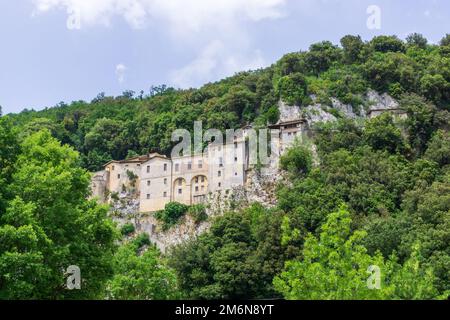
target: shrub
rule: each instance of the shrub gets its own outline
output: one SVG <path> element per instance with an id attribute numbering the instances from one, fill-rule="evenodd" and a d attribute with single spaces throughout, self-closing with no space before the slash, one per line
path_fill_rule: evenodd
<path id="1" fill-rule="evenodd" d="M 370 42 L 370 46 L 373 51 L 386 53 L 387 52 L 404 52 L 405 50 L 405 46 L 403 42 L 395 36 L 378 36 L 373 38 Z"/>
<path id="2" fill-rule="evenodd" d="M 206 212 L 206 207 L 202 204 L 198 204 L 191 206 L 188 210 L 188 214 L 194 219 L 195 223 L 197 223 L 198 224 L 207 220 L 208 216 Z"/>
<path id="3" fill-rule="evenodd" d="M 288 76 L 285 76 L 280 79 L 278 83 L 278 91 L 280 96 L 283 101 L 290 105 L 301 105 L 306 95 L 306 88 L 307 90 L 305 78 L 299 73 L 295 73 Z"/>
<path id="4" fill-rule="evenodd" d="M 171 228 L 172 226 L 176 225 L 181 217 L 185 215 L 188 210 L 189 206 L 176 202 L 171 202 L 167 204 L 166 203 L 165 209 L 157 212 L 155 214 L 155 218 L 162 222 L 163 224 L 163 230 L 167 230 Z"/>
<path id="5" fill-rule="evenodd" d="M 119 196 L 117 192 L 112 192 L 110 195 L 111 199 L 115 201 L 119 201 Z"/>
<path id="6" fill-rule="evenodd" d="M 310 151 L 306 147 L 296 143 L 294 146 L 287 150 L 285 154 L 281 157 L 280 161 L 280 165 L 282 169 L 287 171 L 292 174 L 296 175 L 301 174 L 307 174 L 311 170 L 312 164 L 312 157 Z"/>
<path id="7" fill-rule="evenodd" d="M 122 235 L 127 236 L 131 234 L 135 231 L 135 227 L 134 226 L 132 223 L 128 223 L 124 225 L 123 225 L 120 230 Z"/>
<path id="8" fill-rule="evenodd" d="M 133 245 L 134 243 L 137 247 L 139 249 L 146 245 L 150 245 L 151 243 L 149 237 L 150 236 L 146 233 L 140 233 L 133 241 Z"/>
<path id="9" fill-rule="evenodd" d="M 127 170 L 126 173 L 130 182 L 133 187 L 134 187 L 138 178 L 138 175 L 137 175 L 133 172 L 129 170 Z"/>

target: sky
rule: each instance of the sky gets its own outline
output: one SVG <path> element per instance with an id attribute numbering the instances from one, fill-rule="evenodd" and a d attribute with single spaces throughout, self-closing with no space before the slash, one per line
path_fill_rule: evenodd
<path id="1" fill-rule="evenodd" d="M 412 32 L 420 32 L 435 44 L 446 34 L 450 32 L 450 1 L 446 0 L 73 0 L 0 0 L 0 103 L 4 114 L 19 112 L 25 108 L 36 110 L 78 100 L 90 101 L 101 92 L 116 96 L 127 90 L 149 92 L 150 86 L 165 84 L 178 88 L 198 87 L 206 83 L 219 80 L 237 72 L 269 66 L 287 53 L 307 49 L 312 43 L 327 40 L 338 44 L 341 37 L 347 34 L 360 34 L 366 41 L 379 34 L 396 35 L 403 39 Z"/>

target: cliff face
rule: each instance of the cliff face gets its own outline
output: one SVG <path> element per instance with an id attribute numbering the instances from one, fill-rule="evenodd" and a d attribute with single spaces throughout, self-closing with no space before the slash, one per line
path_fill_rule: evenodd
<path id="1" fill-rule="evenodd" d="M 139 213 L 139 196 L 131 190 L 126 190 L 119 195 L 117 199 L 111 201 L 111 214 L 116 222 L 120 225 L 127 223 L 133 223 L 137 233 L 146 232 L 149 236 L 151 241 L 163 252 L 172 246 L 182 243 L 205 232 L 210 226 L 211 219 L 228 211 L 246 207 L 252 203 L 257 202 L 267 207 L 272 207 L 276 205 L 277 201 L 275 193 L 278 183 L 283 180 L 283 174 L 277 164 L 260 168 L 250 167 L 246 173 L 245 185 L 227 190 L 210 193 L 205 202 L 206 211 L 209 218 L 207 222 L 195 223 L 191 217 L 187 215 L 181 219 L 179 223 L 166 231 L 162 230 L 160 222 L 156 219 L 152 213 Z M 282 123 L 305 118 L 309 127 L 320 122 L 336 121 L 340 117 L 345 117 L 355 119 L 375 116 L 380 112 L 392 110 L 398 110 L 398 104 L 393 98 L 386 94 L 381 95 L 374 91 L 369 91 L 363 100 L 365 104 L 355 108 L 349 104 L 344 104 L 333 97 L 329 105 L 315 102 L 316 98 L 312 96 L 313 104 L 306 106 L 288 106 L 280 100 L 279 104 L 280 118 L 279 122 Z M 310 147 L 314 157 L 316 146 L 312 143 Z M 314 164 L 318 165 L 316 159 Z M 279 158 L 273 160 L 277 162 Z"/>
<path id="2" fill-rule="evenodd" d="M 368 90 L 366 95 L 360 97 L 363 103 L 355 107 L 350 104 L 345 104 L 335 98 L 331 98 L 329 103 L 326 104 L 319 102 L 316 96 L 312 95 L 310 97 L 313 102 L 312 104 L 305 106 L 290 106 L 281 101 L 279 102 L 280 120 L 281 122 L 290 121 L 300 118 L 305 118 L 310 126 L 322 122 L 337 121 L 337 114 L 342 117 L 354 119 L 361 118 L 361 119 L 369 117 L 374 113 L 378 114 L 380 111 L 399 110 L 399 105 L 396 100 L 386 93 L 380 94 L 373 90 Z"/>

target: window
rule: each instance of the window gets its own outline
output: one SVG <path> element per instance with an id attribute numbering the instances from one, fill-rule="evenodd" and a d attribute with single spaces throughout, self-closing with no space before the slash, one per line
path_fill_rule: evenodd
<path id="1" fill-rule="evenodd" d="M 150 166 L 147 166 L 146 171 L 147 169 L 147 173 L 150 173 Z"/>
<path id="2" fill-rule="evenodd" d="M 167 164 L 164 164 L 164 171 L 167 171 Z"/>
<path id="3" fill-rule="evenodd" d="M 175 171 L 177 171 L 178 173 L 179 169 L 179 164 L 177 164 L 179 163 L 175 164 Z"/>
<path id="4" fill-rule="evenodd" d="M 235 172 L 235 176 L 238 176 L 238 174 L 239 173 Z"/>
<path id="5" fill-rule="evenodd" d="M 195 178 L 195 183 L 198 183 L 199 181 L 198 177 Z"/>
<path id="6" fill-rule="evenodd" d="M 147 186 L 150 186 L 151 185 L 151 181 L 149 179 L 147 182 Z"/>
<path id="7" fill-rule="evenodd" d="M 112 171 L 114 171 L 115 170 L 115 166 L 113 165 L 112 167 Z"/>
<path id="8" fill-rule="evenodd" d="M 197 185 L 195 188 L 196 193 L 197 192 L 199 191 L 199 187 Z"/>
<path id="9" fill-rule="evenodd" d="M 234 146 L 236 150 L 238 147 L 238 143 L 236 142 L 234 142 Z"/>
<path id="10" fill-rule="evenodd" d="M 204 182 L 205 181 L 205 177 L 203 175 L 201 178 L 201 182 Z"/>
<path id="11" fill-rule="evenodd" d="M 167 197 L 167 192 L 164 192 L 163 195 L 163 197 Z"/>
<path id="12" fill-rule="evenodd" d="M 235 157 L 234 160 L 236 163 L 238 161 L 238 157 Z"/>
<path id="13" fill-rule="evenodd" d="M 148 194 L 146 196 L 147 199 L 150 199 L 150 196 L 152 195 Z"/>
<path id="14" fill-rule="evenodd" d="M 120 173 L 119 175 L 118 173 L 117 178 L 120 179 L 121 177 Z"/>
<path id="15" fill-rule="evenodd" d="M 218 185 L 219 189 L 221 186 L 221 182 L 219 182 Z"/>
<path id="16" fill-rule="evenodd" d="M 137 167 L 140 167 L 140 164 L 137 164 Z"/>
<path id="17" fill-rule="evenodd" d="M 223 159 L 221 156 L 219 159 L 219 166 L 222 167 L 223 167 Z"/>
<path id="18" fill-rule="evenodd" d="M 190 161 L 188 164 L 188 170 L 191 170 L 192 168 L 192 164 Z"/>
<path id="19" fill-rule="evenodd" d="M 182 194 L 182 189 L 180 189 L 182 188 L 178 189 L 178 194 Z"/>
<path id="20" fill-rule="evenodd" d="M 167 178 L 164 178 L 164 184 L 167 185 Z"/>
<path id="21" fill-rule="evenodd" d="M 198 168 L 200 168 L 201 169 L 203 164 L 201 159 L 200 161 L 199 159 L 198 164 Z"/>
<path id="22" fill-rule="evenodd" d="M 222 173 L 221 171 L 218 171 L 218 177 L 221 177 Z"/>

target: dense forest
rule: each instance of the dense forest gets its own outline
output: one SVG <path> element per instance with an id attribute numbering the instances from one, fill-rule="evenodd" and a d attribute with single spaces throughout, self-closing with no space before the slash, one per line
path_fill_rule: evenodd
<path id="1" fill-rule="evenodd" d="M 344 36 L 339 46 L 327 41 L 311 45 L 308 51 L 287 54 L 269 68 L 240 73 L 219 82 L 207 84 L 199 89 L 178 90 L 164 86 L 152 87 L 149 93 L 127 91 L 117 98 L 100 94 L 90 102 L 78 101 L 39 111 L 28 111 L 0 117 L 0 299 L 90 299 L 221 299 L 244 298 L 329 299 L 447 299 L 450 291 L 450 140 L 448 131 L 450 114 L 450 35 L 446 35 L 438 44 L 429 44 L 421 34 L 412 34 L 403 41 L 394 36 L 378 36 L 367 42 L 356 36 Z M 127 236 L 132 230 L 120 232 L 108 217 L 108 207 L 88 199 L 90 174 L 111 159 L 117 160 L 152 151 L 168 153 L 172 148 L 171 134 L 174 129 L 192 129 L 194 120 L 202 120 L 205 128 L 234 128 L 250 123 L 261 127 L 279 120 L 278 100 L 303 107 L 312 103 L 312 95 L 325 106 L 335 97 L 357 109 L 365 106 L 364 96 L 369 89 L 390 93 L 409 117 L 400 121 L 387 113 L 359 124 L 335 111 L 338 121 L 317 125 L 313 133 L 319 161 L 314 161 L 310 149 L 298 143 L 286 152 L 280 163 L 287 177 L 277 188 L 277 207 L 266 208 L 257 203 L 213 219 L 210 230 L 162 255 L 150 242 L 146 235 Z M 82 290 L 65 290 L 64 270 L 75 261 L 82 271 Z M 381 272 L 381 284 L 375 291 L 366 285 L 368 266 L 378 266 Z"/>

